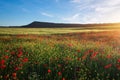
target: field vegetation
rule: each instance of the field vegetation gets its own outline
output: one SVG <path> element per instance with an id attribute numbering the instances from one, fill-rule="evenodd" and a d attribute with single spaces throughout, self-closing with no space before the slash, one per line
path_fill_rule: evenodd
<path id="1" fill-rule="evenodd" d="M 120 29 L 118 28 L 95 28 L 86 28 L 49 28 L 0 28 L 0 80 L 119 80 L 120 78 Z"/>

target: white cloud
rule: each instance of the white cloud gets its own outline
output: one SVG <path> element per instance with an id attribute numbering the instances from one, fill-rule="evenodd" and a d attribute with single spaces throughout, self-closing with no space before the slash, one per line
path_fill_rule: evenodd
<path id="1" fill-rule="evenodd" d="M 62 20 L 66 22 L 73 23 L 80 23 L 79 17 L 80 19 L 80 15 L 81 14 L 77 13 L 73 15 L 68 17 L 63 17 Z"/>
<path id="2" fill-rule="evenodd" d="M 101 23 L 106 22 L 120 22 L 120 0 L 104 0 L 106 1 L 102 1 L 102 3 L 100 3 L 94 6 L 94 8 L 92 8 L 96 11 L 93 13 L 93 18 L 94 16 L 93 20 L 91 17 L 90 21 L 97 22 L 103 22 Z"/>
<path id="3" fill-rule="evenodd" d="M 118 10 L 119 11 L 113 10 L 107 12 L 101 13 L 103 12 L 99 13 L 95 13 L 93 14 L 88 16 L 88 18 L 86 18 L 86 22 L 94 23 L 98 22 L 96 23 L 103 23 L 116 22 L 120 22 L 120 11 Z"/>
<path id="4" fill-rule="evenodd" d="M 78 3 L 82 0 L 72 0 L 70 1 L 74 3 Z"/>
<path id="5" fill-rule="evenodd" d="M 117 6 L 115 5 L 120 5 L 120 0 L 105 0 L 104 5 L 106 4 L 110 6 L 115 6 L 113 5 Z"/>
<path id="6" fill-rule="evenodd" d="M 75 18 L 73 17 L 76 15 L 74 15 L 71 17 L 66 18 L 63 20 L 68 19 L 68 21 L 73 22 L 71 21 L 75 22 L 79 22 L 78 21 L 82 23 L 82 22 L 87 23 L 102 23 L 106 22 L 104 23 L 115 22 L 120 22 L 120 0 L 71 0 L 69 1 L 75 4 L 74 6 L 75 8 L 75 13 L 76 11 L 78 15 L 79 13 L 83 15 L 82 16 L 80 15 Z"/>
<path id="7" fill-rule="evenodd" d="M 50 14 L 45 12 L 41 12 L 41 15 L 48 17 L 54 17 L 54 16 Z"/>
<path id="8" fill-rule="evenodd" d="M 24 8 L 22 8 L 22 11 L 25 12 L 30 12 L 28 9 Z"/>

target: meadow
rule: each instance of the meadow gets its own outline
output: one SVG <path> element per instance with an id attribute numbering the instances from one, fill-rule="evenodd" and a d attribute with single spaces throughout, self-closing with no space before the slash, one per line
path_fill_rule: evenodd
<path id="1" fill-rule="evenodd" d="M 120 80 L 120 28 L 106 27 L 108 28 L 102 27 L 96 28 L 89 27 L 85 28 L 81 27 L 82 28 L 0 28 L 0 80 Z"/>

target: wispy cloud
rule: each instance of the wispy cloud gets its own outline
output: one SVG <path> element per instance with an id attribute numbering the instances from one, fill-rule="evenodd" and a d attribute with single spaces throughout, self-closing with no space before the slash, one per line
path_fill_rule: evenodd
<path id="1" fill-rule="evenodd" d="M 72 0 L 69 2 L 78 3 L 82 0 Z"/>
<path id="2" fill-rule="evenodd" d="M 23 12 L 27 12 L 27 13 L 31 11 L 27 10 L 29 9 L 23 8 L 22 9 Z"/>
<path id="3" fill-rule="evenodd" d="M 120 22 L 120 0 L 99 0 L 101 1 L 97 0 L 99 1 L 93 0 L 71 0 L 69 1 L 73 3 L 71 4 L 74 4 L 75 9 L 77 13 L 81 13 L 83 15 L 78 16 L 81 21 L 81 22 L 90 23 L 94 23 L 98 22 L 96 23 L 112 22 Z M 78 21 L 76 22 L 80 21 L 80 20 L 77 19 L 79 18 L 75 18 L 73 19 L 74 21 L 72 22 Z"/>
<path id="4" fill-rule="evenodd" d="M 119 21 L 120 23 L 120 14 L 119 16 L 120 12 L 120 0 L 106 0 L 102 1 L 102 3 L 98 3 L 97 5 L 93 6 L 93 8 L 95 12 L 93 14 L 93 18 L 94 16 L 93 20 L 91 17 L 90 21 L 97 22 L 114 22 Z"/>
<path id="5" fill-rule="evenodd" d="M 95 11 L 98 12 L 103 13 L 104 12 L 108 12 L 118 9 L 119 11 L 120 7 L 120 0 L 115 0 L 117 1 L 113 0 L 106 0 L 101 3 L 94 6 Z"/>
<path id="6" fill-rule="evenodd" d="M 41 12 L 41 15 L 48 17 L 52 17 L 50 18 L 55 17 L 53 15 L 45 12 Z"/>
<path id="7" fill-rule="evenodd" d="M 73 15 L 68 17 L 63 17 L 62 20 L 66 22 L 73 23 L 80 23 L 79 19 L 80 15 L 81 14 L 77 13 Z"/>

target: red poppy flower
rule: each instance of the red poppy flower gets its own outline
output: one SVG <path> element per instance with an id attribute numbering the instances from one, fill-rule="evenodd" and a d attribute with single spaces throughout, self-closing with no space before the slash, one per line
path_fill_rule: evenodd
<path id="1" fill-rule="evenodd" d="M 117 62 L 120 63 L 120 59 L 118 59 Z"/>
<path id="2" fill-rule="evenodd" d="M 117 69 L 120 70 L 120 65 L 118 64 L 116 64 Z"/>
<path id="3" fill-rule="evenodd" d="M 1 65 L 4 65 L 5 64 L 5 60 L 2 59 L 0 62 Z"/>
<path id="4" fill-rule="evenodd" d="M 12 77 L 17 77 L 15 76 L 17 75 L 15 71 L 13 74 L 12 72 Z"/>
<path id="5" fill-rule="evenodd" d="M 15 67 L 15 70 L 18 71 L 20 69 L 17 67 Z"/>
<path id="6" fill-rule="evenodd" d="M 51 71 L 52 70 L 48 69 L 48 73 L 51 73 Z"/>
<path id="7" fill-rule="evenodd" d="M 58 72 L 58 74 L 60 77 L 62 73 L 60 72 Z"/>
<path id="8" fill-rule="evenodd" d="M 10 57 L 7 55 L 3 57 L 6 59 L 8 59 Z"/>
<path id="9" fill-rule="evenodd" d="M 98 53 L 99 52 L 94 52 L 91 57 L 92 58 L 96 57 L 96 56 Z"/>
<path id="10" fill-rule="evenodd" d="M 2 59 L 0 62 L 0 68 L 2 69 L 6 68 L 5 62 L 6 61 Z"/>
<path id="11" fill-rule="evenodd" d="M 23 53 L 21 52 L 23 51 L 19 51 L 18 55 L 16 56 L 21 57 Z"/>
<path id="12" fill-rule="evenodd" d="M 9 54 L 14 55 L 16 53 L 13 51 Z"/>
<path id="13" fill-rule="evenodd" d="M 20 67 L 24 66 L 22 65 L 24 64 L 19 64 Z"/>
<path id="14" fill-rule="evenodd" d="M 28 62 L 28 58 L 25 58 L 21 61 L 24 62 Z"/>
<path id="15" fill-rule="evenodd" d="M 5 50 L 5 52 L 9 52 L 9 50 Z"/>
<path id="16" fill-rule="evenodd" d="M 58 63 L 58 67 L 61 67 L 63 65 L 59 64 Z"/>
<path id="17" fill-rule="evenodd" d="M 106 69 L 107 69 L 111 67 L 112 65 L 113 64 L 109 64 L 103 67 Z"/>
<path id="18" fill-rule="evenodd" d="M 65 80 L 64 76 L 62 79 L 63 80 Z"/>
<path id="19" fill-rule="evenodd" d="M 5 69 L 6 67 L 6 65 L 1 65 L 0 67 L 1 69 Z"/>
<path id="20" fill-rule="evenodd" d="M 80 61 L 80 58 L 77 58 L 78 61 Z"/>
<path id="21" fill-rule="evenodd" d="M 107 58 L 111 58 L 111 55 L 107 55 Z"/>

